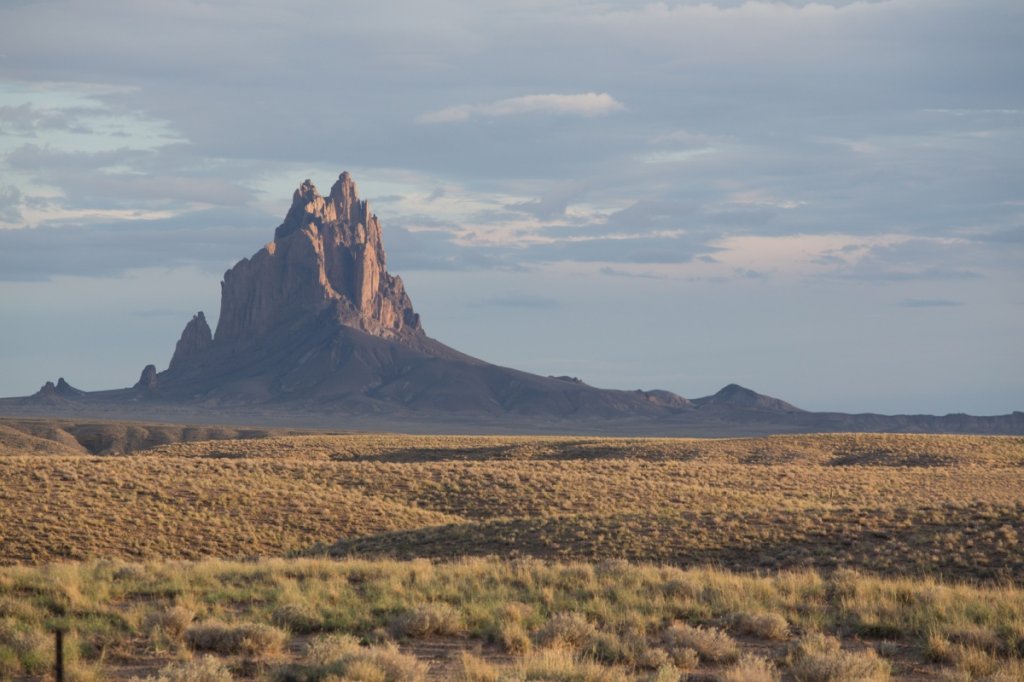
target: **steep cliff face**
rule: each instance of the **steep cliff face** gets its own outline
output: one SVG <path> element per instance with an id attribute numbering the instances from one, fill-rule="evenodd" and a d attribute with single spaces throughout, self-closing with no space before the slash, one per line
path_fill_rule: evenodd
<path id="1" fill-rule="evenodd" d="M 173 370 L 191 365 L 200 360 L 204 354 L 210 347 L 212 343 L 212 334 L 203 312 L 199 311 L 186 326 L 176 345 L 175 351 L 169 365 L 169 369 Z"/>
<path id="2" fill-rule="evenodd" d="M 342 324 L 382 338 L 415 343 L 425 335 L 401 280 L 387 273 L 380 223 L 365 201 L 359 199 L 355 183 L 347 172 L 340 175 L 327 197 L 322 196 L 308 179 L 295 191 L 290 209 L 275 233 L 274 240 L 250 259 L 244 259 L 226 273 L 222 285 L 221 311 L 214 339 L 218 345 L 245 345 L 271 331 L 288 327 L 292 323 L 325 313 Z"/>

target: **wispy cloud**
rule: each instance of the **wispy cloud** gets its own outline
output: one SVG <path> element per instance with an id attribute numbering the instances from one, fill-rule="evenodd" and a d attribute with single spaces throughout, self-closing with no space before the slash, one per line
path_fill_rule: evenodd
<path id="1" fill-rule="evenodd" d="M 616 277 L 651 279 L 664 279 L 665 276 L 648 272 L 638 271 L 636 272 L 620 268 L 614 268 L 610 266 L 604 266 L 599 269 L 600 273 L 607 276 Z"/>
<path id="2" fill-rule="evenodd" d="M 625 108 L 623 104 L 607 93 L 588 92 L 579 94 L 539 94 L 503 99 L 487 103 L 460 105 L 426 113 L 417 118 L 418 122 L 428 124 L 462 122 L 474 117 L 498 117 L 531 114 L 535 113 L 591 117 L 608 114 Z"/>
<path id="3" fill-rule="evenodd" d="M 0 184 L 0 223 L 10 223 L 8 224 L 20 223 L 21 219 L 20 205 L 22 194 L 18 188 L 14 186 Z"/>
<path id="4" fill-rule="evenodd" d="M 935 299 L 919 299 L 909 298 L 901 300 L 898 304 L 900 307 L 915 308 L 945 308 L 962 306 L 963 302 L 954 300 L 934 298 Z"/>
<path id="5" fill-rule="evenodd" d="M 491 297 L 480 301 L 478 305 L 489 307 L 494 306 L 506 308 L 546 309 L 559 307 L 560 305 L 556 299 L 546 296 L 532 295 L 509 295 Z"/>

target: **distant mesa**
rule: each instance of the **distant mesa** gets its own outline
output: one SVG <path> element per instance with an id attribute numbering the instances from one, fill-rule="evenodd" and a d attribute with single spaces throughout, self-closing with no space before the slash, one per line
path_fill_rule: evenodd
<path id="1" fill-rule="evenodd" d="M 0 408 L 34 406 L 57 411 L 62 405 L 91 406 L 108 414 L 122 408 L 141 410 L 161 406 L 181 410 L 254 410 L 277 415 L 346 415 L 353 418 L 389 418 L 400 427 L 415 418 L 432 428 L 455 416 L 464 424 L 484 424 L 521 431 L 541 428 L 565 432 L 604 428 L 603 424 L 632 424 L 627 430 L 649 433 L 758 433 L 788 431 L 918 431 L 1023 433 L 1024 414 L 995 417 L 850 415 L 806 412 L 786 402 L 732 383 L 714 394 L 692 400 L 667 390 L 617 390 L 596 388 L 573 376 L 541 376 L 495 365 L 467 355 L 428 336 L 400 277 L 388 273 L 381 222 L 360 195 L 350 174 L 344 171 L 324 197 L 309 179 L 298 186 L 282 223 L 274 230 L 273 240 L 249 258 L 242 259 L 224 274 L 217 328 L 212 331 L 203 312 L 196 313 L 183 329 L 166 371 L 147 364 L 132 388 L 88 393 L 73 388 L 62 378 L 28 398 L 0 400 Z"/>

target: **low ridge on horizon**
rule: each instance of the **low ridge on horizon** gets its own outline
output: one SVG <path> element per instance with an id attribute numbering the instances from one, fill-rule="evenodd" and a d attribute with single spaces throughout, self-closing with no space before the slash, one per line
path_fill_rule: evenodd
<path id="1" fill-rule="evenodd" d="M 400 277 L 388 273 L 381 222 L 360 195 L 350 173 L 342 172 L 325 197 L 308 178 L 295 190 L 290 207 L 269 244 L 226 271 L 221 286 L 221 306 L 215 332 L 201 310 L 186 324 L 165 371 L 148 364 L 132 388 L 93 392 L 78 391 L 61 379 L 56 386 L 49 381 L 35 396 L 18 400 L 53 406 L 92 401 L 109 405 L 191 405 L 206 408 L 239 408 L 270 405 L 277 408 L 312 409 L 349 415 L 459 415 L 463 417 L 514 417 L 572 422 L 633 419 L 682 429 L 688 424 L 721 424 L 723 431 L 752 429 L 762 431 L 871 430 L 1024 433 L 1024 413 L 995 417 L 849 415 L 807 412 L 783 401 L 731 383 L 713 395 L 689 399 L 667 390 L 632 391 L 596 388 L 571 377 L 542 376 L 498 366 L 464 354 L 428 336 Z"/>

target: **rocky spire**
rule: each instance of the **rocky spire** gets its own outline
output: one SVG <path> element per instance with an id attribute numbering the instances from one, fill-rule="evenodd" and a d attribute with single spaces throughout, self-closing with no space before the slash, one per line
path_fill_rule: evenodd
<path id="1" fill-rule="evenodd" d="M 196 360 L 202 356 L 212 343 L 212 334 L 203 312 L 199 311 L 185 327 L 177 344 L 169 366 L 170 371 L 176 369 L 194 364 Z M 141 385 L 146 378 L 146 371 L 145 369 L 138 385 Z"/>
<path id="2" fill-rule="evenodd" d="M 133 388 L 146 391 L 151 391 L 156 389 L 158 382 L 158 374 L 155 365 L 149 364 L 144 367 L 140 375 L 140 378 Z"/>
<path id="3" fill-rule="evenodd" d="M 343 172 L 325 197 L 321 196 L 311 181 L 305 180 L 293 194 L 292 204 L 282 224 L 276 229 L 274 240 L 250 259 L 243 260 L 226 273 L 222 285 L 221 312 L 214 340 L 218 344 L 244 344 L 270 331 L 328 310 L 338 322 L 384 338 L 409 341 L 425 336 L 401 279 L 387 273 L 380 221 L 371 211 L 367 202 L 359 199 L 356 186 L 349 173 Z"/>

